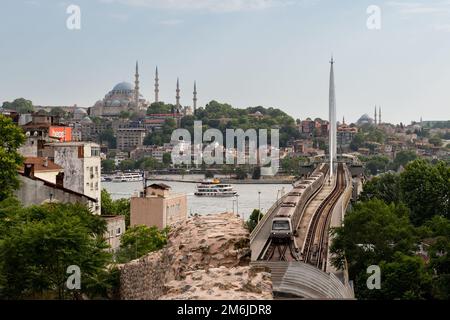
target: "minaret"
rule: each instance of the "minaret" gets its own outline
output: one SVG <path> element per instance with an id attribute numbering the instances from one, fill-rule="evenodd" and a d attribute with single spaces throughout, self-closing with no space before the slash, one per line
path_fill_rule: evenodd
<path id="1" fill-rule="evenodd" d="M 193 99 L 193 103 L 194 115 L 196 114 L 197 104 L 197 94 L 196 81 L 194 81 L 194 86 Z"/>
<path id="2" fill-rule="evenodd" d="M 159 102 L 159 81 L 158 68 L 156 65 L 155 80 L 155 87 L 154 91 L 155 95 L 155 101 L 154 101 L 155 103 Z"/>
<path id="3" fill-rule="evenodd" d="M 334 169 L 334 163 L 336 159 L 337 146 L 336 135 L 336 102 L 335 93 L 334 70 L 334 66 L 335 60 L 331 57 L 330 77 L 329 90 L 329 120 L 330 124 L 329 135 L 329 147 L 330 169 L 330 179 L 333 175 Z"/>
<path id="4" fill-rule="evenodd" d="M 382 122 L 381 121 L 381 108 L 379 105 L 379 112 L 378 116 L 379 116 L 378 124 L 379 126 Z"/>
<path id="5" fill-rule="evenodd" d="M 136 65 L 135 80 L 135 96 L 136 110 L 138 110 L 139 100 L 139 95 L 140 97 L 139 90 L 139 74 L 138 65 L 138 61 L 136 61 Z"/>
<path id="6" fill-rule="evenodd" d="M 177 78 L 176 93 L 176 107 L 178 111 L 181 106 L 180 105 L 180 93 L 179 82 L 179 78 Z"/>
<path id="7" fill-rule="evenodd" d="M 377 110 L 375 105 L 374 118 L 375 125 L 377 125 Z"/>

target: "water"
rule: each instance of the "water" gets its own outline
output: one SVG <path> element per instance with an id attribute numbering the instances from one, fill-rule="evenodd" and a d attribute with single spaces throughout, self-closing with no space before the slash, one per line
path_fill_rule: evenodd
<path id="1" fill-rule="evenodd" d="M 188 213 L 211 214 L 225 212 L 235 212 L 247 219 L 253 210 L 259 208 L 259 198 L 258 191 L 260 191 L 260 203 L 261 209 L 264 213 L 274 204 L 278 197 L 287 192 L 291 189 L 291 185 L 287 184 L 237 184 L 233 185 L 239 196 L 236 202 L 236 197 L 221 198 L 198 197 L 194 195 L 196 188 L 196 183 L 151 180 L 149 183 L 160 182 L 167 184 L 172 188 L 171 192 L 180 193 L 186 193 L 187 197 Z M 126 182 L 120 183 L 102 182 L 102 187 L 106 189 L 111 195 L 113 199 L 128 198 L 142 190 L 143 186 L 143 182 Z M 202 175 L 197 176 L 189 175 L 184 179 L 203 179 Z M 171 179 L 183 179 L 180 177 L 174 176 L 170 176 Z"/>

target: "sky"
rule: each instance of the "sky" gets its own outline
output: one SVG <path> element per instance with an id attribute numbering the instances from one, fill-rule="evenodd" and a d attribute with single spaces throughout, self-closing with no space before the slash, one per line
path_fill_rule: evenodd
<path id="1" fill-rule="evenodd" d="M 2 0 L 0 11 L 0 103 L 22 97 L 32 100 L 35 105 L 75 105 L 89 108 L 121 81 L 133 82 L 135 61 L 139 60 L 141 94 L 151 102 L 154 98 L 154 69 L 158 65 L 160 80 L 160 100 L 174 104 L 176 79 L 180 78 L 182 105 L 192 105 L 193 82 L 197 81 L 198 103 L 201 107 L 213 99 L 241 108 L 259 105 L 280 108 L 295 118 L 318 117 L 328 119 L 329 59 L 334 55 L 337 110 L 337 120 L 345 118 L 346 122 L 355 122 L 364 112 L 373 117 L 374 105 L 381 106 L 383 121 L 394 123 L 424 120 L 450 120 L 450 0 L 393 1 L 356 0 L 181 0 Z M 80 7 L 80 29 L 67 29 L 67 9 L 72 4 Z M 371 8 L 374 5 L 380 9 L 380 20 Z M 380 28 L 368 28 L 368 21 L 374 24 Z"/>

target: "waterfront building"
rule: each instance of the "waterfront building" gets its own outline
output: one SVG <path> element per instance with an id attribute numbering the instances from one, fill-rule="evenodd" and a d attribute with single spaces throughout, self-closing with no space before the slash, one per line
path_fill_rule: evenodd
<path id="1" fill-rule="evenodd" d="M 120 247 L 120 243 L 121 237 L 125 231 L 126 227 L 125 220 L 125 216 L 121 215 L 115 215 L 117 216 L 109 215 L 102 215 L 101 218 L 106 222 L 106 226 L 107 230 L 105 233 L 105 238 L 108 243 L 110 247 L 109 252 L 113 252 L 117 251 Z"/>
<path id="2" fill-rule="evenodd" d="M 117 144 L 117 148 L 122 151 L 130 151 L 138 147 L 142 147 L 146 134 L 146 129 L 141 127 L 129 127 L 127 128 L 121 128 L 117 129 L 116 136 Z"/>
<path id="3" fill-rule="evenodd" d="M 101 206 L 100 200 L 101 196 L 101 168 L 100 147 L 98 144 L 90 142 L 62 142 L 58 143 L 51 143 L 46 145 L 49 151 L 50 158 L 58 165 L 64 169 L 64 176 L 63 185 L 67 188 L 82 194 L 99 201 L 94 206 L 89 208 L 96 214 L 100 214 Z"/>
<path id="4" fill-rule="evenodd" d="M 90 208 L 95 208 L 96 206 L 100 206 L 100 200 L 86 195 L 82 193 L 73 190 L 64 186 L 64 173 L 58 173 L 55 184 L 39 177 L 43 175 L 39 167 L 39 163 L 36 167 L 34 163 L 27 163 L 19 173 L 20 187 L 13 193 L 24 206 L 39 205 L 46 203 L 56 202 L 65 203 L 79 203 L 84 204 Z"/>
<path id="5" fill-rule="evenodd" d="M 131 226 L 140 225 L 145 225 L 149 227 L 155 226 L 161 229 L 183 220 L 187 219 L 187 198 L 186 194 L 178 193 L 173 193 L 170 191 L 170 187 L 162 183 L 155 183 L 145 188 L 143 193 L 138 197 L 131 197 L 130 212 L 130 219 Z"/>

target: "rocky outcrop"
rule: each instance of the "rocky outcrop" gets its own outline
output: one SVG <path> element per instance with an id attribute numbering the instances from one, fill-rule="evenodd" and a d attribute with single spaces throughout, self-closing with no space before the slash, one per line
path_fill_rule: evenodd
<path id="1" fill-rule="evenodd" d="M 243 226 L 241 219 L 230 213 L 217 214 L 219 215 L 196 216 L 172 226 L 168 239 L 168 244 L 161 250 L 150 254 L 142 258 L 120 266 L 121 271 L 120 288 L 121 299 L 270 299 L 272 295 L 270 275 L 267 270 L 249 267 L 250 253 L 248 232 Z"/>

